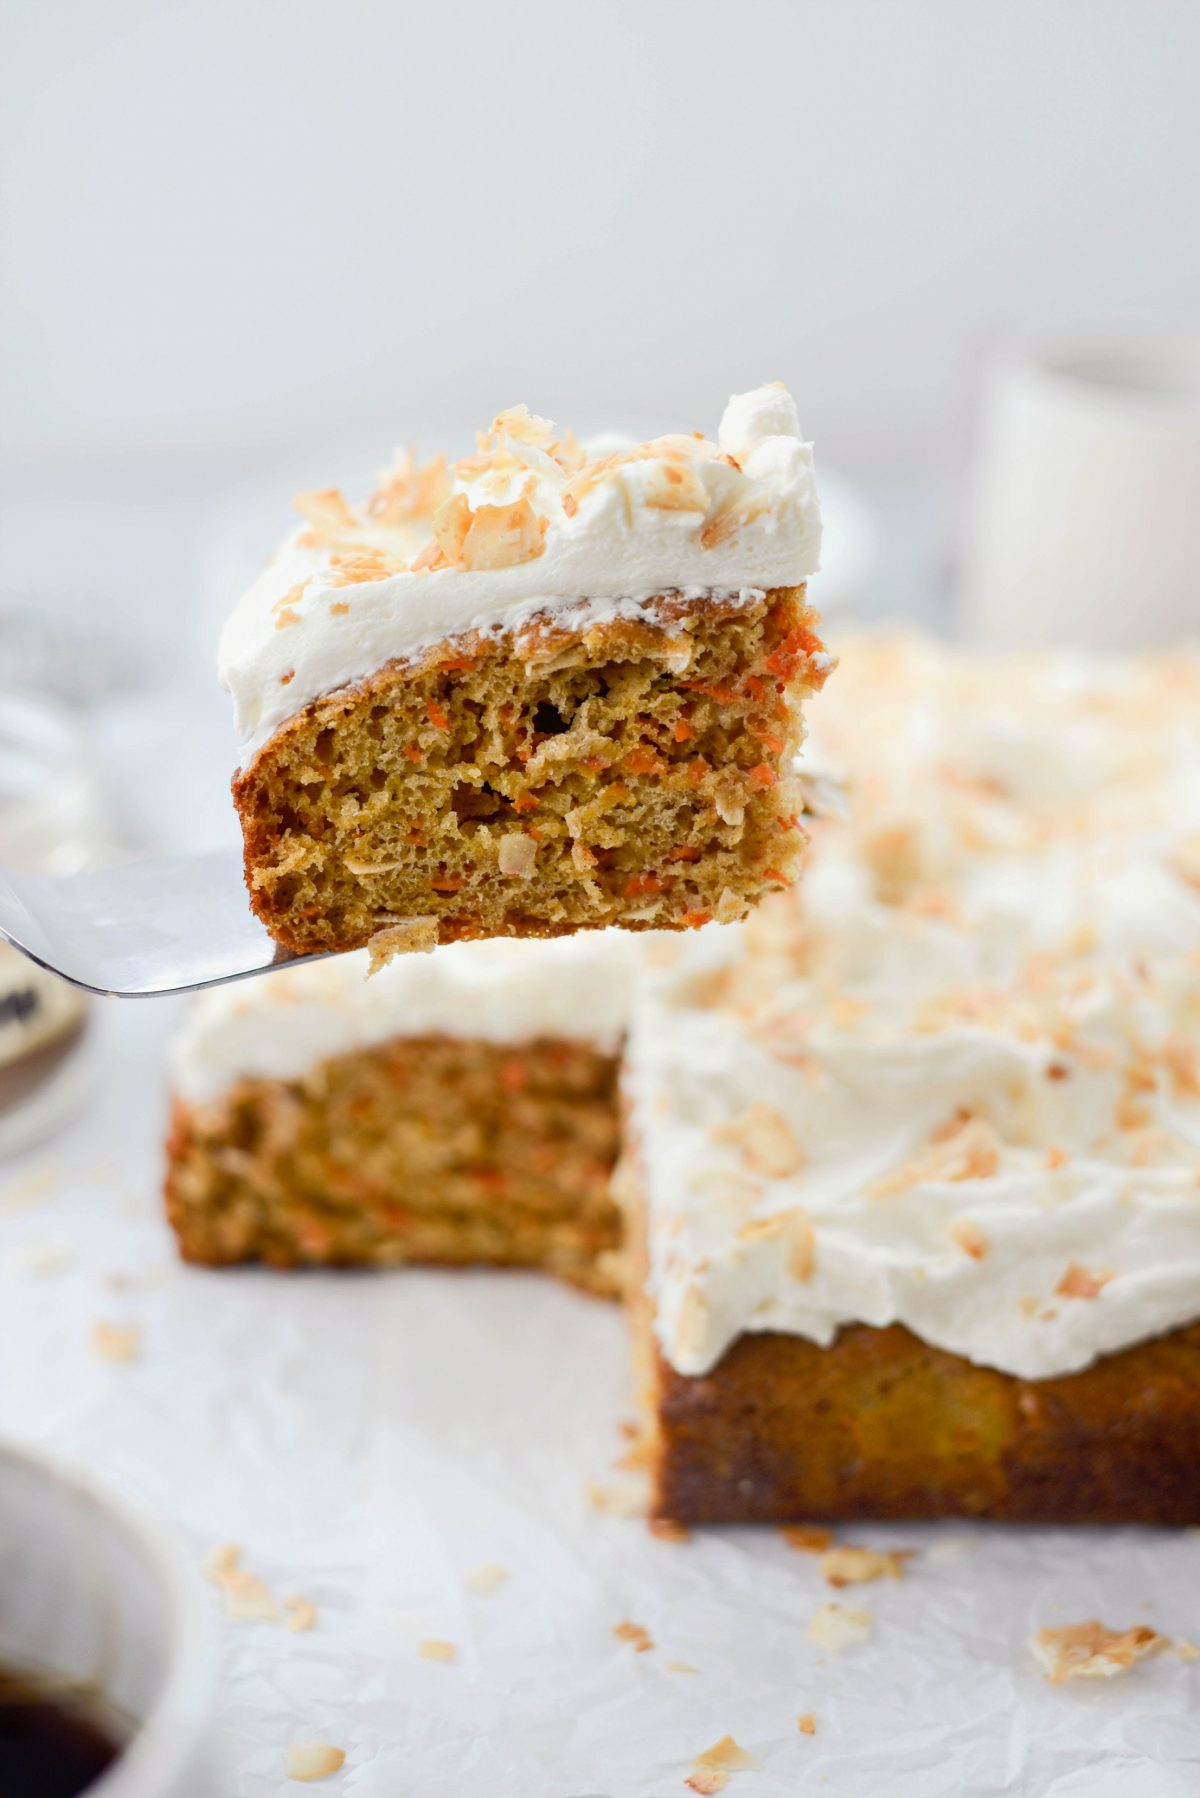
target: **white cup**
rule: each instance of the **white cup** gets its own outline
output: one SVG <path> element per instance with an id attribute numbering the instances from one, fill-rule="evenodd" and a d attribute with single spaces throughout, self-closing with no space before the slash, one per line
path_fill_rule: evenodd
<path id="1" fill-rule="evenodd" d="M 958 625 L 967 641 L 997 648 L 1059 646 L 1122 651 L 1200 638 L 1200 342 L 1188 345 L 1063 346 L 1014 354 L 999 364 L 989 386 L 966 538 Z"/>
<path id="2" fill-rule="evenodd" d="M 98 1696 L 101 1708 L 130 1720 L 131 1731 L 115 1763 L 89 1790 L 89 1798 L 211 1798 L 218 1789 L 207 1751 L 213 1720 L 215 1658 L 208 1610 L 194 1570 L 158 1528 L 80 1478 L 19 1447 L 0 1442 L 0 1663 L 15 1671 L 48 1674 Z"/>

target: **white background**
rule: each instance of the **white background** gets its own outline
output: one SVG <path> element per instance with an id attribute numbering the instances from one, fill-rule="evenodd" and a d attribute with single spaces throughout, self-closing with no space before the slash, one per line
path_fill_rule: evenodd
<path id="1" fill-rule="evenodd" d="M 1191 329 L 1200 308 L 1200 239 L 1193 212 L 1200 161 L 1200 10 L 1189 0 L 633 0 L 202 0 L 6 0 L 0 49 L 0 366 L 4 468 L 82 466 L 105 480 L 126 469 L 156 481 L 225 478 L 334 435 L 372 445 L 446 419 L 474 424 L 516 398 L 569 424 L 640 413 L 660 425 L 709 426 L 729 389 L 786 377 L 822 452 L 852 476 L 951 470 L 965 443 L 976 373 L 989 346 L 1013 330 Z"/>

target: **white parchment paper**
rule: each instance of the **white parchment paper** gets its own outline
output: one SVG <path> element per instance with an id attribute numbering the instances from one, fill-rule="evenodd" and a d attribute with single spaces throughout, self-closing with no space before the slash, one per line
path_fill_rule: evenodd
<path id="1" fill-rule="evenodd" d="M 715 1530 L 680 1544 L 654 1539 L 640 1521 L 596 1511 L 586 1486 L 619 1487 L 620 1419 L 630 1415 L 626 1336 L 620 1312 L 533 1276 L 217 1274 L 178 1266 L 159 1208 L 163 1044 L 175 1007 L 136 1004 L 104 1010 L 105 1076 L 87 1112 L 59 1142 L 0 1168 L 0 1431 L 55 1450 L 174 1522 L 199 1564 L 216 1542 L 241 1543 L 245 1565 L 281 1596 L 296 1591 L 318 1606 L 317 1627 L 294 1635 L 276 1623 L 223 1620 L 224 1679 L 213 1727 L 231 1798 L 295 1792 L 283 1769 L 289 1741 L 318 1738 L 346 1749 L 346 1767 L 318 1789 L 350 1798 L 683 1798 L 693 1756 L 729 1731 L 761 1764 L 729 1779 L 730 1798 L 780 1798 L 808 1790 L 835 1798 L 963 1798 L 1002 1793 L 1061 1798 L 1191 1798 L 1200 1788 L 1200 1667 L 1165 1653 L 1113 1682 L 1052 1688 L 1025 1647 L 1034 1627 L 1094 1617 L 1200 1639 L 1200 1537 L 1192 1532 L 1004 1530 L 959 1525 L 857 1528 L 846 1539 L 919 1550 L 904 1580 L 830 1592 L 811 1557 L 792 1551 L 773 1530 Z M 874 1612 L 872 1640 L 836 1656 L 821 1653 L 805 1635 L 814 1608 L 833 1597 Z M 101 1360 L 90 1345 L 96 1322 L 136 1325 L 142 1353 L 129 1364 Z M 464 1583 L 481 1563 L 501 1563 L 509 1577 L 487 1596 Z M 612 1633 L 622 1620 L 644 1625 L 655 1646 L 642 1654 Z M 417 1646 L 426 1637 L 455 1643 L 453 1665 L 422 1659 Z M 817 1734 L 800 1735 L 795 1718 L 811 1710 Z"/>

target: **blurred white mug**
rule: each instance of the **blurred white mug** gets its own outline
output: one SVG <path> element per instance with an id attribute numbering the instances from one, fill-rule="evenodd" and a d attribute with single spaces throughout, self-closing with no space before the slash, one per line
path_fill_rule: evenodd
<path id="1" fill-rule="evenodd" d="M 989 388 L 967 531 L 958 623 L 967 641 L 991 647 L 1065 646 L 1119 651 L 1200 638 L 1200 345 L 1148 343 L 1104 347 L 1064 346 L 1012 355 L 995 370 Z"/>

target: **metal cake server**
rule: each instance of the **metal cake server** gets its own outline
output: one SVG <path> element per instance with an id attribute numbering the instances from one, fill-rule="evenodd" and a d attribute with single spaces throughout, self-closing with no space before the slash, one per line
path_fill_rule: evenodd
<path id="1" fill-rule="evenodd" d="M 131 863 L 65 877 L 0 870 L 0 937 L 37 963 L 86 991 L 119 997 L 147 997 L 188 991 L 244 978 L 281 965 L 321 958 L 291 956 L 277 946 L 250 910 L 239 850 L 191 856 L 181 855 Z"/>

